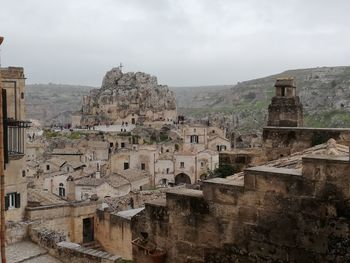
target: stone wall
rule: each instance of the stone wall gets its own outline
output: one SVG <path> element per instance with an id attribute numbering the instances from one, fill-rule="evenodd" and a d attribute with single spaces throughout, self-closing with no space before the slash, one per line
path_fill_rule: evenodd
<path id="1" fill-rule="evenodd" d="M 116 215 L 115 213 L 111 213 L 105 209 L 106 211 L 98 210 L 97 216 L 95 238 L 100 243 L 104 250 L 112 254 L 117 254 L 121 256 L 125 259 L 132 259 L 132 254 L 131 243 L 132 239 L 131 230 L 131 221 Z"/>
<path id="2" fill-rule="evenodd" d="M 66 240 L 71 241 L 77 243 L 82 243 L 83 239 L 83 227 L 82 225 L 83 219 L 93 217 L 95 218 L 97 208 L 102 204 L 99 202 L 79 202 L 75 203 L 72 203 L 56 205 L 35 207 L 27 207 L 26 210 L 28 219 L 36 223 L 31 226 L 34 228 L 39 226 L 44 228 L 58 232 L 62 232 L 66 236 Z"/>
<path id="3" fill-rule="evenodd" d="M 265 151 L 265 154 L 268 160 L 274 160 L 303 150 L 326 142 L 332 138 L 336 140 L 338 144 L 350 145 L 350 129 L 336 128 L 317 128 L 295 127 L 272 127 L 268 126 L 263 128 L 263 147 Z"/>
<path id="4" fill-rule="evenodd" d="M 166 201 L 146 204 L 143 231 L 148 233 L 148 245 L 164 249 L 167 257 L 163 262 L 228 262 L 346 262 L 350 260 L 350 235 L 348 230 L 350 226 L 349 202 L 350 192 L 350 163 L 347 157 L 311 156 L 303 159 L 303 170 L 276 168 L 261 166 L 244 170 L 244 185 L 225 179 L 217 178 L 203 182 L 203 190 L 180 189 L 167 193 Z M 134 262 L 148 262 L 149 257 L 142 248 L 135 247 L 133 251 Z M 136 236 L 140 237 L 140 225 L 135 223 L 132 227 Z"/>

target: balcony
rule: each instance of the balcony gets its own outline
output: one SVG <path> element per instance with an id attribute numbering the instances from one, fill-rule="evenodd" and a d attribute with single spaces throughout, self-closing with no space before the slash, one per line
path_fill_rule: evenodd
<path id="1" fill-rule="evenodd" d="M 30 126 L 30 121 L 19 121 L 11 119 L 6 119 L 6 117 L 3 121 L 4 133 L 4 155 L 5 163 L 8 163 L 9 159 L 14 160 L 22 158 L 24 156 L 24 152 L 26 140 L 26 130 L 24 130 Z"/>

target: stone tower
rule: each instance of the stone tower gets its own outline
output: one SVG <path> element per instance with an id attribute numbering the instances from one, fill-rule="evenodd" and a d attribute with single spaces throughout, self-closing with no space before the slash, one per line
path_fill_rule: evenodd
<path id="1" fill-rule="evenodd" d="M 300 97 L 296 95 L 296 87 L 293 78 L 281 78 L 276 80 L 275 89 L 276 87 L 276 94 L 272 99 L 271 103 L 268 108 L 268 126 L 289 127 L 296 127 L 303 126 L 303 107 L 300 101 Z"/>

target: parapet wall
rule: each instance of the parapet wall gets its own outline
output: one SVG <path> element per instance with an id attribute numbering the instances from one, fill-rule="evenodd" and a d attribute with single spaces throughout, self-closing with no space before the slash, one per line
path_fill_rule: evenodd
<path id="1" fill-rule="evenodd" d="M 283 157 L 287 156 L 295 152 L 298 152 L 316 145 L 321 144 L 326 142 L 332 138 L 336 140 L 338 144 L 341 144 L 350 146 L 350 129 L 336 128 L 317 128 L 295 127 L 275 127 L 269 126 L 263 128 L 263 147 L 265 151 L 265 154 L 268 160 L 274 160 Z"/>
<path id="2" fill-rule="evenodd" d="M 303 170 L 285 169 L 262 166 L 245 170 L 243 185 L 226 179 L 217 178 L 203 182 L 203 191 L 184 189 L 180 189 L 167 193 L 166 202 L 162 205 L 154 203 L 147 203 L 144 216 L 145 222 L 144 230 L 149 236 L 149 243 L 153 243 L 166 251 L 166 258 L 164 262 L 206 262 L 210 263 L 219 262 L 227 263 L 236 262 L 346 262 L 350 260 L 350 235 L 348 230 L 350 226 L 350 206 L 348 202 L 350 195 L 350 163 L 346 157 L 329 158 L 317 156 L 303 158 Z M 133 249 L 134 262 L 147 262 L 144 253 L 137 249 Z"/>

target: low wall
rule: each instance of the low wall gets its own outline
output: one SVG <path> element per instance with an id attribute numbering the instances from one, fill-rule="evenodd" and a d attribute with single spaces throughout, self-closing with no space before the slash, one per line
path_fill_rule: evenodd
<path id="1" fill-rule="evenodd" d="M 6 245 L 14 244 L 13 243 L 19 242 L 27 238 L 28 238 L 28 232 L 29 226 L 33 223 L 26 221 L 24 222 L 19 222 L 15 223 L 9 222 L 6 223 L 6 241 L 5 239 Z"/>

